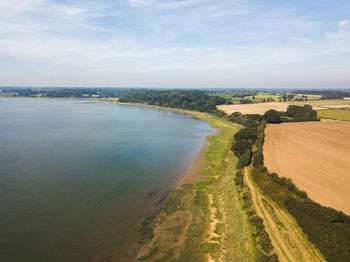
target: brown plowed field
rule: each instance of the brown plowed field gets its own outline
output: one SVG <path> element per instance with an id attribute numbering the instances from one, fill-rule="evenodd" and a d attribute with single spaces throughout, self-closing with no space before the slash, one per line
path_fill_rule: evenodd
<path id="1" fill-rule="evenodd" d="M 282 176 L 290 178 L 301 189 L 306 191 L 311 199 L 325 206 L 332 207 L 345 213 L 350 215 L 350 123 L 339 121 L 331 121 L 294 123 L 287 123 L 275 125 L 268 125 L 266 129 L 266 136 L 264 146 L 264 151 L 265 165 L 270 172 L 275 172 Z"/>

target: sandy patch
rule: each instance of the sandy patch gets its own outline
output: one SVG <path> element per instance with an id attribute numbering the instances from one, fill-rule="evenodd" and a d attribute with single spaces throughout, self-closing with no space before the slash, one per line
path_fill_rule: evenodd
<path id="1" fill-rule="evenodd" d="M 277 173 L 282 176 L 291 178 L 298 187 L 306 191 L 311 199 L 325 206 L 332 207 L 345 213 L 350 215 L 350 123 L 339 121 L 324 121 L 320 122 L 287 123 L 276 125 L 268 125 L 266 129 L 266 136 L 264 146 L 264 152 L 265 164 L 269 171 Z"/>
<path id="2" fill-rule="evenodd" d="M 214 231 L 215 231 L 216 225 L 219 223 L 218 219 L 215 218 L 216 209 L 213 205 L 213 195 L 211 194 L 209 194 L 210 205 L 210 221 L 208 231 L 208 242 L 216 243 L 219 241 L 215 241 L 211 240 L 212 238 L 219 237 Z M 214 262 L 215 260 L 209 254 L 208 258 L 208 262 Z"/>

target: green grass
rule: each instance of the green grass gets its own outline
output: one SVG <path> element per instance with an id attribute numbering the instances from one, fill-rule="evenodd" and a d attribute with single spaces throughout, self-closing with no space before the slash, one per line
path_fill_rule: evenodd
<path id="1" fill-rule="evenodd" d="M 335 99 L 331 100 L 320 100 L 304 101 L 300 102 L 296 101 L 292 102 L 288 102 L 291 104 L 298 105 L 303 105 L 308 104 L 314 107 L 323 107 L 335 105 L 349 105 L 350 107 L 350 100 L 342 99 Z"/>
<path id="2" fill-rule="evenodd" d="M 231 146 L 234 139 L 233 135 L 240 129 L 240 126 L 224 119 L 203 113 L 195 113 L 195 116 L 206 121 L 219 130 L 217 134 L 209 137 L 210 144 L 204 153 L 203 162 L 208 163 L 208 168 L 201 170 L 201 173 L 209 175 L 209 178 L 203 182 L 197 182 L 194 187 L 207 190 L 213 197 L 213 206 L 216 210 L 215 217 L 220 221 L 215 228 L 216 234 L 224 236 L 214 240 L 221 244 L 209 243 L 205 242 L 201 243 L 201 251 L 205 253 L 209 253 L 215 258 L 225 250 L 225 255 L 222 259 L 229 261 L 242 261 L 240 260 L 252 261 L 254 254 L 254 247 L 250 238 L 250 234 L 247 234 L 248 228 L 248 224 L 240 203 L 238 200 L 238 193 L 233 181 L 237 159 L 231 150 Z"/>
<path id="3" fill-rule="evenodd" d="M 0 95 L 0 97 L 14 97 L 19 94 L 16 92 L 1 92 Z"/>
<path id="4" fill-rule="evenodd" d="M 210 114 L 193 111 L 179 110 L 175 110 L 181 113 L 187 113 L 206 121 L 219 131 L 208 137 L 210 143 L 203 155 L 202 161 L 208 165 L 208 167 L 200 171 L 208 177 L 193 184 L 183 185 L 172 193 L 166 203 L 162 212 L 168 217 L 178 210 L 189 210 L 192 214 L 190 224 L 186 231 L 181 231 L 185 229 L 176 224 L 168 230 L 180 233 L 183 232 L 185 237 L 184 245 L 180 251 L 179 255 L 176 259 L 170 254 L 164 254 L 160 261 L 203 261 L 207 261 L 208 253 L 214 258 L 222 257 L 225 261 L 252 261 L 255 247 L 251 243 L 249 235 L 247 234 L 248 226 L 244 213 L 238 200 L 238 192 L 234 185 L 233 180 L 235 172 L 236 158 L 231 150 L 231 146 L 234 139 L 234 135 L 241 127 L 234 123 Z M 208 239 L 208 228 L 210 221 L 210 202 L 215 209 L 215 218 L 219 220 L 215 228 L 215 232 L 219 235 L 213 240 Z M 190 191 L 194 192 L 194 200 L 190 206 L 183 206 L 182 199 Z M 154 261 L 151 257 L 150 261 Z"/>
<path id="5" fill-rule="evenodd" d="M 214 177 L 210 178 L 212 180 L 210 192 L 213 196 L 213 205 L 217 210 L 215 216 L 220 221 L 215 228 L 216 234 L 224 236 L 216 240 L 220 242 L 220 245 L 201 245 L 202 252 L 208 252 L 214 257 L 225 249 L 225 255 L 221 258 L 225 261 L 253 261 L 256 247 L 254 246 L 252 241 L 248 222 L 239 200 L 239 194 L 234 184 L 233 180 L 235 176 L 237 159 L 230 148 L 234 140 L 233 135 L 241 128 L 237 124 L 218 118 L 210 116 L 200 113 L 197 117 L 207 121 L 215 127 L 222 130 L 214 136 L 209 137 L 211 143 L 205 152 L 203 161 L 210 166 L 200 172 Z M 223 212 L 220 211 L 222 208 Z"/>
<path id="6" fill-rule="evenodd" d="M 167 215 L 169 215 L 177 211 L 178 210 L 184 210 L 184 207 L 182 201 L 181 201 L 183 197 L 188 191 L 192 190 L 192 185 L 186 184 L 184 185 L 183 185 L 178 189 L 173 192 L 168 199 L 165 204 L 163 208 L 164 213 Z"/>
<path id="7" fill-rule="evenodd" d="M 350 110 L 348 109 L 331 109 L 329 110 L 324 110 L 318 111 L 318 117 L 326 118 L 331 119 L 341 120 L 346 121 L 350 121 Z M 350 105 L 349 106 L 350 108 Z"/>

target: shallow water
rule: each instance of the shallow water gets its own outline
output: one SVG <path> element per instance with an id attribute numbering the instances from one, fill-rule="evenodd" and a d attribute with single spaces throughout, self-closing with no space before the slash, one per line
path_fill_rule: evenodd
<path id="1" fill-rule="evenodd" d="M 173 186 L 180 182 L 203 143 L 203 138 L 214 131 L 206 122 L 184 115 L 157 109 L 124 105 L 102 104 L 88 104 L 73 100 L 0 99 L 0 261 L 36 261 L 133 261 L 139 247 L 141 224 Z"/>

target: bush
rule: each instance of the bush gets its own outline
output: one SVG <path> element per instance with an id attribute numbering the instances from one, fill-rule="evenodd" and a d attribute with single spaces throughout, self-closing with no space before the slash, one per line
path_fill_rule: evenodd
<path id="1" fill-rule="evenodd" d="M 258 133 L 258 130 L 256 128 L 252 128 L 248 127 L 246 128 L 240 129 L 234 136 L 234 137 L 236 141 L 243 140 L 251 140 L 252 142 L 256 141 Z"/>
<path id="2" fill-rule="evenodd" d="M 285 204 L 287 209 L 296 220 L 298 224 L 324 256 L 327 261 L 348 262 L 350 257 L 350 217 L 341 212 L 335 210 L 331 208 L 324 207 L 309 199 L 307 200 L 300 200 L 292 198 L 287 200 Z"/>
<path id="3" fill-rule="evenodd" d="M 235 176 L 234 181 L 237 187 L 241 189 L 242 188 L 244 183 L 243 180 L 243 174 L 241 170 L 239 171 L 237 171 Z"/>
<path id="4" fill-rule="evenodd" d="M 263 231 L 259 234 L 259 243 L 261 246 L 261 247 L 265 252 L 270 253 L 272 251 L 273 247 L 270 239 L 268 234 L 265 230 Z"/>
<path id="5" fill-rule="evenodd" d="M 250 163 L 251 157 L 251 153 L 250 151 L 246 151 L 246 152 L 238 157 L 238 161 L 237 166 L 238 169 L 242 169 L 244 167 L 249 165 Z"/>
<path id="6" fill-rule="evenodd" d="M 300 106 L 293 105 L 289 105 L 285 114 L 288 118 L 289 117 L 293 118 L 294 121 L 312 121 L 317 120 L 317 112 L 314 110 L 312 110 L 312 106 L 308 105 Z"/>
<path id="7" fill-rule="evenodd" d="M 259 168 L 263 165 L 263 153 L 260 149 L 254 154 L 253 165 L 254 167 Z"/>

